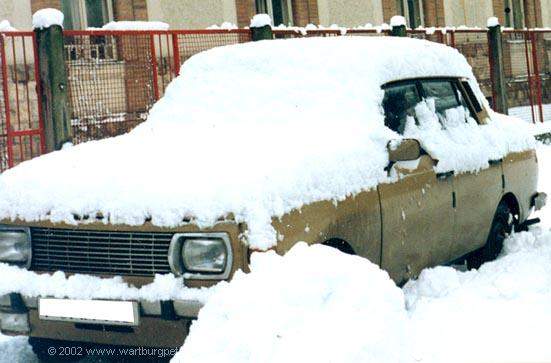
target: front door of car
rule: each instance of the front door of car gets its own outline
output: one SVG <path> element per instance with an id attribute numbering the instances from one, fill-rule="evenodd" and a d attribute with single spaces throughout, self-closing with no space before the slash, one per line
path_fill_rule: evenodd
<path id="1" fill-rule="evenodd" d="M 392 173 L 399 175 L 399 180 L 389 184 L 382 184 L 378 187 L 381 202 L 382 224 L 382 267 L 387 270 L 395 281 L 400 282 L 417 275 L 425 266 L 433 266 L 444 262 L 448 259 L 449 250 L 453 240 L 454 224 L 453 199 L 453 174 L 437 175 L 434 171 L 434 160 L 428 155 L 422 155 L 417 161 L 404 163 L 398 162 L 393 167 Z"/>
<path id="2" fill-rule="evenodd" d="M 381 264 L 396 282 L 400 282 L 417 275 L 423 267 L 440 264 L 447 260 L 454 233 L 454 214 L 453 173 L 436 174 L 435 169 L 437 161 L 432 159 L 430 155 L 424 154 L 416 160 L 404 162 L 397 162 L 389 169 L 389 174 L 397 179 L 395 183 L 381 184 L 378 188 L 381 203 L 382 223 L 382 249 Z M 421 87 L 418 81 L 407 81 L 395 83 L 385 88 L 385 97 L 383 103 L 387 126 L 399 133 L 403 133 L 408 118 L 415 117 L 414 108 L 422 99 Z"/>

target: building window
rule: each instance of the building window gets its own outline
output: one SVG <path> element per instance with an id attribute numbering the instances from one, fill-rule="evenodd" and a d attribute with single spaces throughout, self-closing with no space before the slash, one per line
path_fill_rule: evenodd
<path id="1" fill-rule="evenodd" d="M 413 29 L 424 25 L 424 18 L 423 13 L 422 0 L 398 0 L 397 4 L 398 6 L 397 11 L 406 18 L 409 27 Z"/>
<path id="2" fill-rule="evenodd" d="M 256 13 L 265 13 L 270 15 L 275 26 L 282 24 L 287 25 L 293 25 L 293 22 L 291 0 L 255 0 L 256 9 Z"/>
<path id="3" fill-rule="evenodd" d="M 505 20 L 505 26 L 519 29 L 524 28 L 524 16 L 523 1 L 519 0 L 504 0 Z"/>
<path id="4" fill-rule="evenodd" d="M 112 0 L 62 0 L 60 5 L 65 16 L 64 23 L 64 28 L 71 30 L 85 29 L 89 27 L 95 27 L 99 28 L 113 20 L 113 11 Z"/>

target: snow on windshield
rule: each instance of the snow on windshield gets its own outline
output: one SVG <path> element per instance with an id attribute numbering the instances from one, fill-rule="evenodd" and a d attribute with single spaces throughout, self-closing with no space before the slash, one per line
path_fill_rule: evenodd
<path id="1" fill-rule="evenodd" d="M 388 163 L 387 142 L 402 137 L 384 126 L 381 85 L 393 80 L 431 76 L 452 76 L 468 78 L 480 101 L 486 102 L 464 57 L 454 49 L 429 41 L 382 37 L 346 37 L 281 40 L 255 42 L 211 49 L 193 57 L 182 66 L 180 74 L 168 87 L 164 97 L 152 107 L 148 120 L 126 135 L 67 148 L 21 164 L 0 176 L 0 218 L 18 218 L 28 221 L 45 220 L 75 224 L 74 214 L 94 216 L 99 211 L 113 224 L 141 225 L 149 217 L 153 225 L 177 227 L 188 216 L 200 227 L 213 225 L 220 217 L 233 213 L 237 222 L 247 222 L 249 244 L 262 250 L 277 244 L 271 219 L 311 202 L 322 200 L 339 200 L 374 187 L 379 183 L 392 181 L 384 170 Z M 445 132 L 421 125 L 411 136 L 417 137 L 424 146 L 439 153 L 439 168 L 448 167 L 463 171 L 475 171 L 488 166 L 488 158 L 499 158 L 511 151 L 518 151 L 533 147 L 533 138 L 512 121 L 496 120 L 491 126 L 464 126 L 449 138 L 457 139 L 454 148 L 436 140 Z M 475 148 L 467 132 L 477 129 Z M 461 155 L 470 148 L 468 161 Z"/>

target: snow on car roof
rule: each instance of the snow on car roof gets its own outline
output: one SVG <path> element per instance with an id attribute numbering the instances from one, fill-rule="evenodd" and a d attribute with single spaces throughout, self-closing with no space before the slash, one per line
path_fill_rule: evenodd
<path id="1" fill-rule="evenodd" d="M 94 216 L 99 211 L 110 223 L 140 225 L 147 217 L 155 226 L 180 226 L 188 216 L 200 226 L 211 226 L 221 217 L 231 213 L 237 222 L 247 222 L 249 245 L 258 248 L 269 248 L 277 242 L 271 219 L 308 203 L 321 200 L 340 200 L 390 180 L 384 168 L 388 163 L 387 142 L 402 137 L 384 126 L 381 85 L 392 80 L 431 76 L 467 77 L 481 102 L 485 102 L 466 60 L 454 49 L 429 41 L 382 37 L 340 37 L 263 41 L 216 48 L 195 55 L 182 66 L 180 74 L 168 87 L 163 98 L 154 105 L 147 120 L 128 134 L 66 148 L 23 163 L 0 176 L 0 218 L 19 218 L 27 221 L 46 220 L 76 224 L 73 214 Z M 437 167 L 465 171 L 475 171 L 488 166 L 488 160 L 533 146 L 533 138 L 520 131 L 519 126 L 497 120 L 488 126 L 469 125 L 443 131 L 433 113 L 426 122 L 408 127 L 404 136 L 412 135 L 440 161 Z"/>

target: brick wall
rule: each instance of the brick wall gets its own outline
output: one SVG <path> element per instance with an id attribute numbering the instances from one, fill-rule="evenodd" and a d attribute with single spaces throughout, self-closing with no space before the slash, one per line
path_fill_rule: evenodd
<path id="1" fill-rule="evenodd" d="M 542 17 L 541 8 L 542 10 L 541 0 L 524 0 L 525 22 L 525 26 L 529 28 L 538 27 L 542 27 Z"/>
<path id="2" fill-rule="evenodd" d="M 255 4 L 254 0 L 236 0 L 236 15 L 238 26 L 241 27 L 249 26 L 250 20 L 254 15 L 256 13 Z"/>
<path id="3" fill-rule="evenodd" d="M 493 11 L 494 15 L 498 17 L 500 25 L 501 24 L 505 24 L 505 9 L 504 0 L 493 0 Z"/>
<path id="4" fill-rule="evenodd" d="M 299 26 L 306 26 L 308 23 L 319 24 L 318 4 L 316 0 L 292 0 L 292 12 L 294 25 Z M 251 19 L 256 13 L 255 0 L 235 0 L 236 4 L 237 22 L 239 27 L 244 27 L 249 25 Z"/>
<path id="5" fill-rule="evenodd" d="M 293 21 L 295 26 L 304 26 L 308 24 L 308 23 L 319 24 L 319 20 L 318 7 L 317 0 L 293 0 L 292 3 Z"/>
<path id="6" fill-rule="evenodd" d="M 389 23 L 392 16 L 402 13 L 401 12 L 400 8 L 399 10 L 398 2 L 395 0 L 381 0 L 382 2 L 383 16 L 383 20 L 384 22 Z"/>
<path id="7" fill-rule="evenodd" d="M 147 7 L 146 0 L 115 0 L 113 3 L 113 8 L 114 16 L 115 20 L 148 20 L 147 11 Z"/>
<path id="8" fill-rule="evenodd" d="M 61 0 L 31 0 L 31 10 L 33 15 L 37 10 L 44 8 L 54 8 L 60 10 L 61 8 Z"/>
<path id="9" fill-rule="evenodd" d="M 445 26 L 444 4 L 444 0 L 424 0 L 422 3 L 423 7 L 424 21 L 425 26 L 429 27 L 434 26 Z"/>

